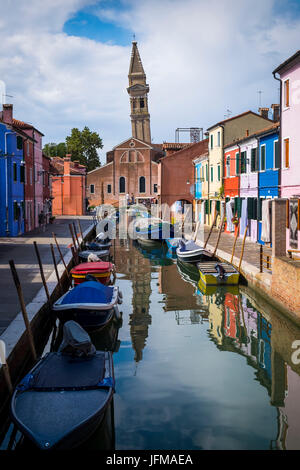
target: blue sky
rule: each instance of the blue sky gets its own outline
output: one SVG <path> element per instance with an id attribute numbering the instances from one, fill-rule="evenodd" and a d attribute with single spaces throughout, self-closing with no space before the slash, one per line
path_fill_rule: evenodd
<path id="1" fill-rule="evenodd" d="M 153 142 L 174 141 L 177 127 L 209 127 L 224 118 L 228 108 L 233 115 L 249 110 L 257 111 L 259 102 L 258 91 L 262 91 L 261 105 L 269 107 L 278 101 L 278 84 L 272 76 L 273 69 L 298 50 L 300 42 L 300 0 L 290 0 L 184 0 L 44 0 L 42 9 L 38 0 L 25 1 L 2 0 L 5 4 L 0 16 L 0 81 L 5 82 L 7 94 L 12 96 L 15 117 L 32 123 L 44 133 L 44 142 L 59 142 L 64 140 L 74 126 L 82 129 L 86 125 L 103 137 L 104 148 L 100 153 L 101 161 L 105 163 L 105 152 L 129 137 L 131 133 L 129 99 L 126 91 L 133 33 L 135 34 L 150 89 L 149 104 Z"/>

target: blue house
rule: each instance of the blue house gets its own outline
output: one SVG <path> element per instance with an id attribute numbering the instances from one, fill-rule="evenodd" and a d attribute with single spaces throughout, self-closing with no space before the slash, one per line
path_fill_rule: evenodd
<path id="1" fill-rule="evenodd" d="M 202 163 L 203 157 L 202 159 L 201 157 L 194 160 L 193 161 L 195 168 L 195 178 L 194 193 L 194 197 L 196 204 L 196 208 L 198 208 L 197 204 L 201 201 L 202 197 Z M 199 220 L 202 224 L 205 221 L 201 221 L 201 215 L 200 211 L 196 209 L 197 218 L 197 222 Z"/>
<path id="2" fill-rule="evenodd" d="M 18 235 L 24 233 L 24 206 L 25 163 L 23 159 L 23 139 L 19 132 L 15 132 L 13 125 L 6 125 L 0 121 L 0 236 L 5 237 L 13 237 Z"/>
<path id="3" fill-rule="evenodd" d="M 280 177 L 280 166 L 281 168 L 279 145 L 279 124 L 275 124 L 267 130 L 257 135 L 259 143 L 259 162 L 258 185 L 258 197 L 261 205 L 264 198 L 274 198 L 279 197 Z M 258 241 L 261 245 L 265 243 L 261 239 L 262 224 L 259 220 L 258 231 Z"/>

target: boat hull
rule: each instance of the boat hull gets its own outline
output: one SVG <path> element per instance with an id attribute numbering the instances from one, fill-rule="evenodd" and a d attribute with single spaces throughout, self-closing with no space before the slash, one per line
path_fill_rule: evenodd
<path id="1" fill-rule="evenodd" d="M 240 275 L 238 271 L 231 265 L 227 263 L 214 263 L 197 263 L 197 267 L 199 271 L 200 275 L 200 279 L 203 284 L 215 286 L 216 285 L 237 285 L 239 282 Z M 222 267 L 224 271 L 223 276 L 220 276 L 216 268 L 218 265 Z"/>
<path id="2" fill-rule="evenodd" d="M 111 386 L 88 389 L 82 388 L 78 390 L 60 389 L 54 390 L 16 389 L 12 397 L 10 410 L 12 419 L 17 428 L 41 450 L 64 450 L 71 449 L 80 445 L 92 435 L 100 425 L 113 396 L 114 391 L 113 387 L 114 377 L 112 352 L 97 352 L 105 357 L 105 378 L 112 378 Z M 36 370 L 41 370 L 46 358 L 42 358 L 28 374 L 34 374 Z M 76 371 L 76 364 L 72 364 L 72 368 Z M 53 355 L 58 353 L 48 353 Z"/>

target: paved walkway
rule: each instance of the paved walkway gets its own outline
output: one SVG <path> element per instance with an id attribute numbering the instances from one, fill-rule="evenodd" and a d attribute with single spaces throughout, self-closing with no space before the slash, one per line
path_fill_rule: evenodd
<path id="1" fill-rule="evenodd" d="M 246 240 L 245 244 L 243 257 L 243 261 L 248 263 L 259 269 L 260 267 L 260 244 L 253 242 L 249 240 Z M 229 234 L 222 232 L 218 247 L 218 250 L 221 250 L 227 253 L 231 256 L 232 251 L 234 242 L 234 235 Z M 209 239 L 208 243 L 210 250 L 216 246 L 218 235 L 218 230 L 214 229 Z M 234 257 L 239 259 L 241 254 L 243 238 L 238 237 L 237 242 L 235 248 Z M 199 241 L 207 238 L 209 231 L 209 227 L 205 227 L 204 232 L 204 237 L 202 233 L 198 235 Z M 265 258 L 268 254 L 271 258 L 272 249 L 268 247 L 264 246 L 263 249 Z M 265 267 L 264 272 L 271 273 Z"/>
<path id="2" fill-rule="evenodd" d="M 45 232 L 39 229 L 30 232 L 18 237 L 12 238 L 0 238 L 0 336 L 20 311 L 20 307 L 15 287 L 8 262 L 13 259 L 21 282 L 25 303 L 28 304 L 36 295 L 43 285 L 41 279 L 39 267 L 33 244 L 34 240 L 37 243 L 43 265 L 46 280 L 54 270 L 53 262 L 50 247 L 50 243 L 54 244 L 57 262 L 61 262 L 52 235 L 54 231 L 63 255 L 66 253 L 72 241 L 69 229 L 69 224 L 75 222 L 79 219 L 83 233 L 92 223 L 92 216 L 69 217 L 64 216 L 55 218 L 54 223 L 46 226 Z"/>

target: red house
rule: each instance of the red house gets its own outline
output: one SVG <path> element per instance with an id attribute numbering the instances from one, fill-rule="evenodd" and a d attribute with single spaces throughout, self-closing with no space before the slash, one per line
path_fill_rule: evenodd
<path id="1" fill-rule="evenodd" d="M 239 195 L 240 182 L 239 169 L 240 160 L 239 157 L 239 149 L 237 145 L 230 146 L 224 149 L 224 176 L 223 180 L 224 188 L 224 195 L 225 199 L 230 198 L 238 197 Z M 229 233 L 227 230 L 227 223 L 225 226 L 225 232 Z"/>

